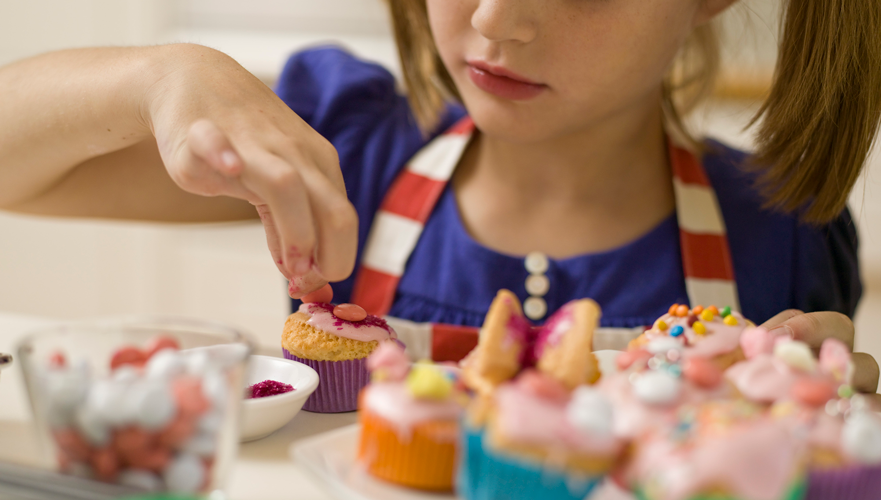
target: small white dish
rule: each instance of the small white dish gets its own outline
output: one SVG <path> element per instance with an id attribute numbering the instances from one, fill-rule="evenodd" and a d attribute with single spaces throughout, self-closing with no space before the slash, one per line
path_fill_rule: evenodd
<path id="1" fill-rule="evenodd" d="M 245 382 L 248 386 L 267 380 L 273 380 L 293 386 L 295 390 L 287 393 L 255 399 L 242 399 L 242 421 L 240 435 L 241 442 L 253 441 L 268 436 L 285 425 L 300 411 L 306 400 L 317 388 L 319 380 L 317 373 L 309 366 L 292 360 L 264 355 L 251 355 Z"/>

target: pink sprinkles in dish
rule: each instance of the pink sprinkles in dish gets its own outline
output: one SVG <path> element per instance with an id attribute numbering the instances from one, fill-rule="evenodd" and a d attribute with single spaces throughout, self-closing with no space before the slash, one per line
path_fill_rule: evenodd
<path id="1" fill-rule="evenodd" d="M 293 386 L 273 380 L 266 380 L 249 386 L 246 394 L 248 399 L 267 397 L 294 391 Z"/>

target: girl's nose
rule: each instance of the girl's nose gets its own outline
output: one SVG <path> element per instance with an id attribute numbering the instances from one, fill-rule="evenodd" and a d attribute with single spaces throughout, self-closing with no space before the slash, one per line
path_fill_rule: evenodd
<path id="1" fill-rule="evenodd" d="M 471 25 L 484 37 L 493 42 L 513 41 L 528 43 L 536 37 L 537 29 L 537 18 L 535 9 L 541 7 L 537 4 L 547 0 L 478 0 L 478 5 L 471 18 Z"/>

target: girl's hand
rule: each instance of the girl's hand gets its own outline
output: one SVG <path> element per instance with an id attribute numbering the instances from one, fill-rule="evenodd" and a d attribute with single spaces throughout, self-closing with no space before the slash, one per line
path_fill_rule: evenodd
<path id="1" fill-rule="evenodd" d="M 817 353 L 824 339 L 831 337 L 837 338 L 843 342 L 852 350 L 854 338 L 854 326 L 851 320 L 845 315 L 835 312 L 821 312 L 805 313 L 794 309 L 781 312 L 760 326 L 769 330 L 782 329 L 793 338 L 808 343 Z M 852 383 L 855 390 L 870 395 L 876 407 L 881 406 L 881 395 L 876 394 L 879 381 L 879 365 L 871 355 L 865 353 L 855 352 L 851 355 L 855 369 Z"/>
<path id="2" fill-rule="evenodd" d="M 144 116 L 152 128 L 163 161 L 172 179 L 185 191 L 205 196 L 229 196 L 246 200 L 255 206 L 265 229 L 269 249 L 278 268 L 291 282 L 290 295 L 296 299 L 328 282 L 347 278 L 354 266 L 357 238 L 357 214 L 347 198 L 335 148 L 301 119 L 263 83 L 226 55 L 212 49 L 195 45 L 168 45 L 168 59 L 175 61 L 161 79 L 153 85 L 144 102 Z"/>

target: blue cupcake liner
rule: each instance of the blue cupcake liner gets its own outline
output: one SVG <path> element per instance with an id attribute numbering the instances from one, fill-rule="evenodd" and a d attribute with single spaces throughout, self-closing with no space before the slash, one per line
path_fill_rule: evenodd
<path id="1" fill-rule="evenodd" d="M 457 493 L 467 500 L 494 500 L 502 498 L 509 500 L 584 500 L 602 481 L 604 476 L 588 476 L 573 474 L 559 469 L 547 468 L 528 460 L 509 455 L 500 454 L 487 447 L 484 430 L 462 423 L 460 459 L 457 480 Z"/>

